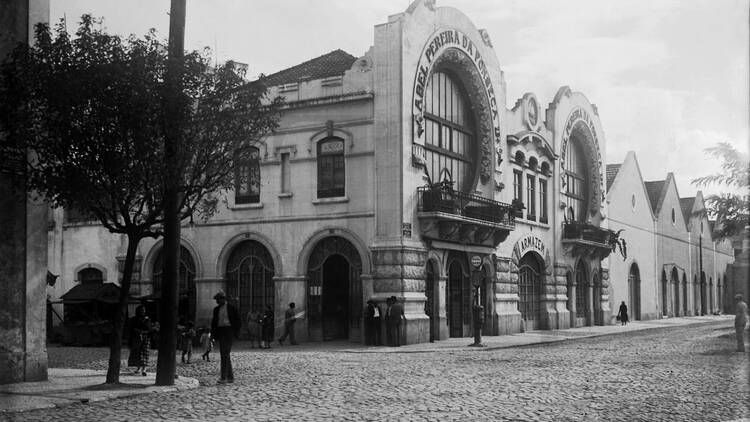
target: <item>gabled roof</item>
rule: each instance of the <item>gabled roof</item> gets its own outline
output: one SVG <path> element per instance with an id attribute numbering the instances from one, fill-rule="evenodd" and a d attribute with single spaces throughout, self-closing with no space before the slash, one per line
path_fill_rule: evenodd
<path id="1" fill-rule="evenodd" d="M 657 181 L 648 181 L 644 182 L 645 187 L 647 192 L 652 209 L 655 215 L 658 215 L 658 208 L 659 200 L 662 196 L 662 192 L 666 184 L 666 180 L 661 180 Z"/>
<path id="2" fill-rule="evenodd" d="M 615 179 L 622 165 L 623 164 L 606 164 L 606 188 L 607 192 L 609 191 L 611 186 Z"/>
<path id="3" fill-rule="evenodd" d="M 686 222 L 690 221 L 696 197 L 689 197 L 687 198 L 680 198 L 680 204 L 683 215 Z"/>
<path id="4" fill-rule="evenodd" d="M 349 70 L 357 58 L 340 49 L 331 52 L 267 76 L 265 82 L 267 86 L 274 86 L 299 82 L 300 80 L 319 79 L 336 76 L 343 75 L 346 70 Z"/>

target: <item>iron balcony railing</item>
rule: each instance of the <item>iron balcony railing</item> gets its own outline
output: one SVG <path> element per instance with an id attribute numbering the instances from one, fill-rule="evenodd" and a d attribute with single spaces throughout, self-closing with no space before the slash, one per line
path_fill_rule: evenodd
<path id="1" fill-rule="evenodd" d="M 616 240 L 616 234 L 610 230 L 594 226 L 590 224 L 581 222 L 568 222 L 563 224 L 563 240 L 582 240 L 600 244 L 607 247 L 610 247 L 612 242 Z"/>
<path id="2" fill-rule="evenodd" d="M 440 212 L 507 226 L 514 229 L 515 223 L 512 207 L 508 204 L 485 198 L 480 196 L 444 188 L 433 188 L 425 186 L 417 188 L 418 200 L 418 212 Z"/>

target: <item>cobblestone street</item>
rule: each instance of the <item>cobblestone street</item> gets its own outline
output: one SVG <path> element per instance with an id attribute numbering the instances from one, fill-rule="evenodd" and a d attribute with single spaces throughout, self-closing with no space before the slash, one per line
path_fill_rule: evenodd
<path id="1" fill-rule="evenodd" d="M 233 355 L 236 383 L 216 386 L 219 353 L 213 352 L 211 362 L 203 362 L 197 352 L 191 365 L 178 364 L 178 374 L 198 378 L 202 386 L 193 390 L 156 394 L 7 415 L 11 420 L 38 421 L 74 420 L 78 421 L 123 420 L 382 420 L 388 415 L 389 420 L 535 420 L 548 421 L 611 420 L 634 421 L 724 421 L 750 417 L 749 354 L 736 353 L 732 327 L 728 321 L 629 333 L 543 345 L 505 349 L 414 353 L 355 353 L 344 351 L 352 345 L 332 344 L 253 350 L 242 344 Z M 106 349 L 49 348 L 51 367 L 106 368 Z M 156 359 L 152 356 L 150 372 L 154 370 Z"/>

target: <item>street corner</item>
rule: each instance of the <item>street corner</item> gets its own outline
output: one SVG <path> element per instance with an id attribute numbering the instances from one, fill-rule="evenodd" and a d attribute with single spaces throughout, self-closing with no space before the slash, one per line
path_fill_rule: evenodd
<path id="1" fill-rule="evenodd" d="M 155 386 L 155 373 L 148 373 L 144 376 L 140 374 L 121 373 L 118 384 L 105 384 L 106 371 L 96 370 L 57 368 L 49 368 L 47 381 L 12 384 L 0 389 L 0 414 L 24 412 L 32 410 L 64 406 L 79 403 L 91 403 L 144 394 L 163 393 L 193 389 L 199 386 L 198 380 L 190 377 L 180 377 L 175 380 L 174 385 L 166 386 Z"/>

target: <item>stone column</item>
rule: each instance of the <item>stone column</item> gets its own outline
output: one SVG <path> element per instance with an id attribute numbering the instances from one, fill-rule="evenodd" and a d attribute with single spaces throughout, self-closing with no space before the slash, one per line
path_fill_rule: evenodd
<path id="1" fill-rule="evenodd" d="M 308 310 L 306 288 L 307 277 L 303 275 L 298 275 L 294 276 L 281 276 L 273 277 L 275 288 L 275 298 L 274 315 L 276 323 L 274 330 L 274 337 L 275 339 L 281 336 L 284 330 L 283 322 L 285 313 L 291 302 L 295 302 L 295 309 L 299 311 Z M 295 340 L 298 342 L 309 340 L 308 319 L 309 312 L 295 322 Z"/>
<path id="2" fill-rule="evenodd" d="M 571 327 L 571 319 L 575 314 L 574 308 L 575 300 L 569 300 L 575 296 L 568 297 L 567 287 L 567 265 L 555 263 L 554 266 L 554 281 L 556 289 L 556 311 L 558 315 L 556 329 L 565 329 Z M 572 311 L 568 311 L 568 302 L 572 302 Z"/>
<path id="3" fill-rule="evenodd" d="M 399 247 L 372 247 L 373 265 L 373 273 L 372 277 L 373 295 L 378 303 L 384 302 L 387 297 L 394 296 L 403 304 L 406 321 L 402 325 L 402 344 L 429 342 L 429 318 L 425 313 L 424 308 L 426 300 L 425 291 L 425 278 L 426 250 L 401 246 Z"/>
<path id="4" fill-rule="evenodd" d="M 13 193 L 25 191 L 25 179 L 20 173 L 24 164 L 3 156 L 0 166 L 0 237 L 0 312 L 0 384 L 47 380 L 46 319 L 46 292 L 48 204 L 33 202 L 25 196 L 21 199 Z M 17 43 L 28 43 L 32 38 L 35 23 L 49 21 L 49 1 L 8 0 L 3 2 L 0 17 L 0 60 L 4 59 Z"/>
<path id="5" fill-rule="evenodd" d="M 206 327 L 210 328 L 211 320 L 213 316 L 213 308 L 217 305 L 212 297 L 219 291 L 227 291 L 224 278 L 195 278 L 196 294 L 196 306 L 195 327 Z"/>
<path id="6" fill-rule="evenodd" d="M 607 325 L 607 321 L 610 321 L 612 311 L 610 307 L 609 294 L 610 283 L 609 280 L 609 268 L 601 268 L 601 297 L 596 299 L 600 301 L 600 306 L 599 310 L 600 314 L 600 320 L 602 323 L 602 325 Z"/>
<path id="7" fill-rule="evenodd" d="M 496 280 L 495 293 L 494 325 L 497 326 L 497 335 L 504 335 L 517 333 L 521 332 L 521 315 L 518 309 L 518 278 L 517 267 L 514 272 L 511 271 L 512 263 L 510 257 L 496 257 L 495 262 Z"/>

